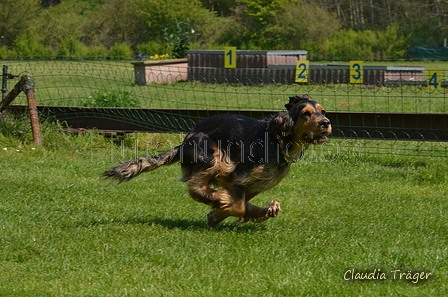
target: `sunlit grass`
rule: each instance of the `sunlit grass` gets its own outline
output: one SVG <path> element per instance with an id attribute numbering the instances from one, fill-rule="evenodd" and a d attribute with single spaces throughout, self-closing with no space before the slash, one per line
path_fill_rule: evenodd
<path id="1" fill-rule="evenodd" d="M 99 176 L 102 171 L 116 164 L 116 159 L 132 159 L 138 156 L 157 153 L 179 143 L 183 135 L 151 134 L 138 134 L 114 140 L 92 133 L 76 136 L 53 131 L 49 127 L 43 148 L 35 148 L 29 138 L 19 139 L 4 134 L 0 136 L 0 161 L 2 165 L 2 186 L 0 190 L 0 295 L 5 296 L 361 296 L 445 296 L 448 292 L 448 251 L 447 247 L 448 165 L 439 158 L 372 154 L 343 142 L 335 152 L 317 147 L 307 152 L 305 158 L 292 166 L 291 172 L 277 187 L 256 197 L 253 202 L 261 206 L 266 200 L 276 199 L 281 202 L 283 210 L 278 217 L 261 224 L 234 225 L 229 218 L 218 230 L 207 229 L 205 216 L 209 208 L 190 199 L 184 184 L 177 181 L 180 174 L 179 166 L 164 167 L 118 186 L 101 180 Z M 342 276 L 351 268 L 366 271 L 380 269 L 388 273 L 388 279 L 380 281 L 346 281 Z M 417 284 L 393 279 L 391 272 L 398 269 L 431 272 L 434 276 Z"/>

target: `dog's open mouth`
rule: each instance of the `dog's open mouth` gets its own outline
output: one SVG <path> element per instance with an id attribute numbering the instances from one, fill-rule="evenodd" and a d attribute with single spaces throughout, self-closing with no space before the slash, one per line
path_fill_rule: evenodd
<path id="1" fill-rule="evenodd" d="M 324 132 L 318 135 L 311 133 L 304 136 L 305 141 L 312 144 L 321 144 L 325 143 L 328 139 L 327 134 L 328 133 Z"/>

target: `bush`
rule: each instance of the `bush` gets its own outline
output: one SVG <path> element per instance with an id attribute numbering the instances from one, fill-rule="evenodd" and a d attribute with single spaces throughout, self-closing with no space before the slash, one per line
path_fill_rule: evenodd
<path id="1" fill-rule="evenodd" d="M 85 45 L 79 41 L 73 38 L 66 38 L 57 52 L 57 55 L 63 57 L 69 56 L 70 57 L 83 57 L 86 53 L 87 50 Z"/>
<path id="2" fill-rule="evenodd" d="M 12 51 L 9 52 L 10 57 L 12 55 L 19 57 L 37 57 L 41 56 L 45 57 L 48 56 L 52 56 L 53 54 L 52 50 L 44 45 L 34 40 L 24 37 L 23 37 L 18 39 L 18 40 L 15 44 L 15 46 Z"/>
<path id="3" fill-rule="evenodd" d="M 366 30 L 362 31 L 346 30 L 341 30 L 328 39 L 328 43 L 323 43 L 319 49 L 315 48 L 320 54 L 315 55 L 320 57 L 326 55 L 326 59 L 349 59 L 372 60 L 382 59 L 380 60 L 403 58 L 406 52 L 405 48 L 410 36 L 406 36 L 398 35 L 396 26 L 390 26 L 384 31 L 376 31 Z M 325 51 L 325 55 L 321 54 Z"/>
<path id="4" fill-rule="evenodd" d="M 147 55 L 149 56 L 159 54 L 165 54 L 167 51 L 168 45 L 166 44 L 154 41 L 148 41 L 148 42 L 144 44 L 140 44 L 136 46 L 137 53 L 141 54 L 142 56 Z"/>
<path id="5" fill-rule="evenodd" d="M 101 45 L 93 47 L 91 47 L 87 48 L 86 52 L 85 57 L 89 59 L 102 59 L 108 56 L 108 51 L 105 46 Z"/>
<path id="6" fill-rule="evenodd" d="M 185 21 L 179 21 L 178 19 L 174 19 L 173 27 L 168 27 L 164 29 L 164 38 L 172 47 L 172 53 L 171 55 L 175 58 L 182 58 L 186 57 L 186 53 L 190 46 L 190 45 L 199 34 L 195 32 L 195 31 L 191 25 L 189 18 Z"/>
<path id="7" fill-rule="evenodd" d="M 84 101 L 83 106 L 88 107 L 138 107 L 138 101 L 130 92 L 124 91 L 116 91 L 114 92 L 98 92 L 91 95 L 88 99 Z"/>
<path id="8" fill-rule="evenodd" d="M 133 52 L 129 45 L 122 43 L 115 43 L 111 48 L 109 54 L 109 56 L 112 60 L 113 59 L 123 60 L 132 59 L 133 55 Z"/>
<path id="9" fill-rule="evenodd" d="M 6 59 L 8 56 L 8 48 L 5 46 L 1 46 L 0 49 L 0 59 Z"/>
<path id="10" fill-rule="evenodd" d="M 377 37 L 378 41 L 375 51 L 378 59 L 382 59 L 383 60 L 388 59 L 392 59 L 403 58 L 406 53 L 406 48 L 407 44 L 411 37 L 411 33 L 406 36 L 398 35 L 398 27 L 395 25 L 391 26 L 388 26 L 386 30 L 377 32 Z"/>

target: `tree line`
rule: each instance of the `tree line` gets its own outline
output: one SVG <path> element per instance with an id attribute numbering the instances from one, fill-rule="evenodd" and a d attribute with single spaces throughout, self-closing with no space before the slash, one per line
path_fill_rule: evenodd
<path id="1" fill-rule="evenodd" d="M 132 59 L 137 54 L 150 56 L 171 53 L 182 42 L 181 48 L 200 49 L 221 49 L 225 46 L 235 46 L 239 49 L 264 50 L 308 50 L 310 59 L 357 59 L 370 60 L 405 59 L 410 46 L 442 46 L 448 30 L 448 0 L 236 0 L 30 0 L 0 0 L 0 58 L 35 56 L 78 56 L 94 58 L 112 57 L 122 59 Z"/>

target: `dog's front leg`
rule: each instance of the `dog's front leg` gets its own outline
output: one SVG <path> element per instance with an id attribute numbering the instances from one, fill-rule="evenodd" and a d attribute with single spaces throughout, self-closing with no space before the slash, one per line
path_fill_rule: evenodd
<path id="1" fill-rule="evenodd" d="M 242 218 L 242 223 L 249 221 L 259 223 L 268 220 L 269 218 L 276 217 L 281 209 L 279 202 L 278 203 L 276 200 L 272 200 L 274 201 L 268 202 L 268 206 L 263 208 L 263 207 L 256 206 L 249 202 L 246 203 L 245 207 L 246 211 L 243 217 Z"/>

